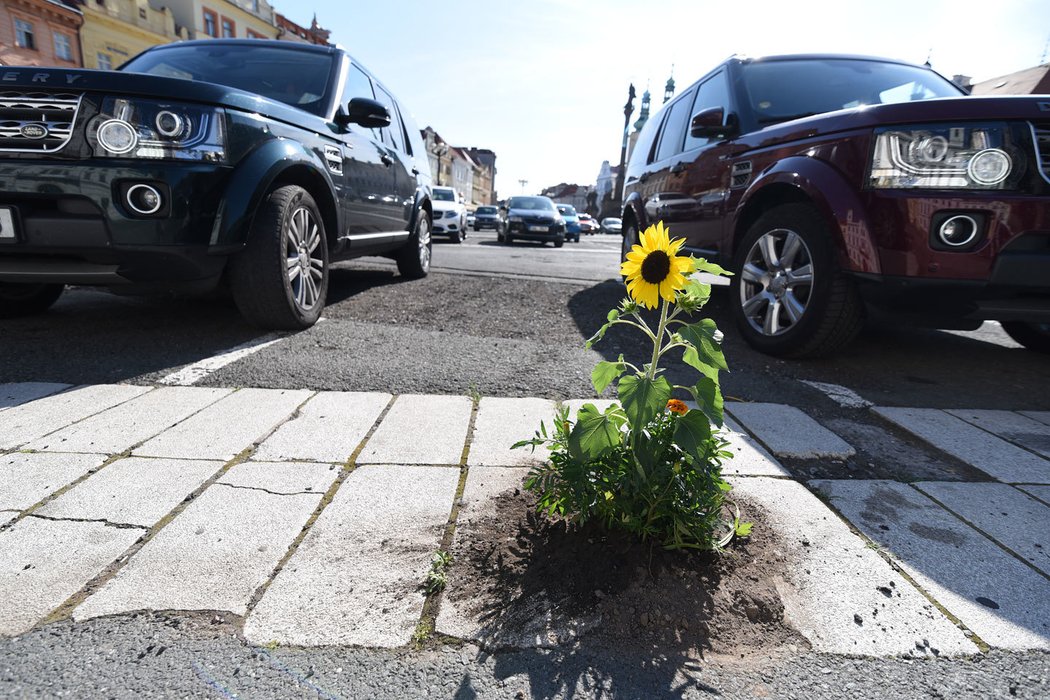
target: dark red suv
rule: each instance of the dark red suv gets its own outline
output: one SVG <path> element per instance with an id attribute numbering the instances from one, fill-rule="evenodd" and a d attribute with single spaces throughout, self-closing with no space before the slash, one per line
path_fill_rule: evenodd
<path id="1" fill-rule="evenodd" d="M 885 59 L 835 55 L 802 55 L 752 59 L 732 57 L 680 94 L 644 126 L 633 149 L 625 177 L 623 231 L 625 253 L 648 224 L 663 219 L 673 236 L 686 237 L 686 252 L 716 260 L 732 270 L 731 305 L 741 333 L 752 346 L 768 354 L 797 357 L 825 354 L 841 348 L 857 334 L 870 307 L 879 307 L 907 320 L 943 328 L 974 329 L 984 320 L 999 320 L 1007 333 L 1029 349 L 1050 353 L 1050 97 L 972 97 L 929 68 Z"/>

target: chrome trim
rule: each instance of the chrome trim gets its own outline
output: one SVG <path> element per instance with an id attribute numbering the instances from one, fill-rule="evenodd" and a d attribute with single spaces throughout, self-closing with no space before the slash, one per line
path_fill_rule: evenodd
<path id="1" fill-rule="evenodd" d="M 1029 122 L 1029 126 L 1032 133 L 1036 162 L 1039 171 L 1044 180 L 1050 183 L 1050 123 L 1044 123 L 1037 126 L 1034 122 Z M 1045 145 L 1041 148 L 1040 143 Z"/>
<path id="2" fill-rule="evenodd" d="M 83 94 L 9 91 L 0 91 L 0 141 L 9 140 L 21 141 L 37 144 L 32 148 L 8 147 L 0 143 L 0 152 L 25 153 L 53 153 L 59 151 L 69 143 L 83 99 Z M 21 133 L 22 127 L 33 124 L 40 125 L 47 129 L 48 134 L 43 137 L 30 138 Z M 40 111 L 31 119 L 11 118 L 10 111 L 26 112 L 34 110 Z M 48 145 L 47 141 L 53 138 L 60 139 L 60 142 Z M 60 114 L 44 115 L 45 111 L 57 112 Z"/>

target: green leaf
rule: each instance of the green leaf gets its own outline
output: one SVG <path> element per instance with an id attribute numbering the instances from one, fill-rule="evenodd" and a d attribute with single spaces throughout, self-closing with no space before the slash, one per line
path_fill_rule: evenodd
<path id="1" fill-rule="evenodd" d="M 592 383 L 597 394 L 601 394 L 608 386 L 612 382 L 626 371 L 626 365 L 623 360 L 623 355 L 620 355 L 619 361 L 615 362 L 601 361 L 597 363 L 591 375 Z"/>
<path id="2" fill-rule="evenodd" d="M 711 428 L 707 418 L 701 411 L 691 411 L 677 419 L 674 435 L 674 441 L 683 451 L 692 456 L 698 463 L 705 460 L 706 444 L 711 435 Z"/>
<path id="3" fill-rule="evenodd" d="M 690 310 L 694 310 L 703 306 L 709 301 L 711 294 L 711 285 L 703 283 L 693 279 L 689 279 L 682 292 L 683 300 L 678 303 L 684 306 L 688 306 Z"/>
<path id="4" fill-rule="evenodd" d="M 605 414 L 600 413 L 594 404 L 587 403 L 578 411 L 576 423 L 568 439 L 568 448 L 571 455 L 579 461 L 593 461 L 603 456 L 621 443 L 622 437 L 620 430 L 624 423 L 624 418 L 620 415 L 615 406 L 609 408 Z"/>
<path id="5" fill-rule="evenodd" d="M 737 521 L 735 529 L 735 535 L 738 537 L 749 537 L 751 533 L 753 527 L 753 523 L 749 522 L 741 522 Z"/>
<path id="6" fill-rule="evenodd" d="M 663 410 L 672 393 L 672 386 L 665 377 L 659 377 L 652 379 L 630 375 L 619 380 L 618 394 L 625 413 L 633 430 L 640 430 L 652 420 L 659 412 Z"/>
<path id="7" fill-rule="evenodd" d="M 693 258 L 695 272 L 704 272 L 715 275 L 731 276 L 733 273 L 723 268 L 717 264 L 710 262 L 703 258 Z"/>
<path id="8" fill-rule="evenodd" d="M 689 389 L 701 412 L 716 425 L 722 427 L 724 419 L 724 405 L 723 398 L 718 382 L 706 376 L 700 378 L 695 386 Z"/>
<path id="9" fill-rule="evenodd" d="M 694 324 L 682 326 L 678 331 L 683 338 L 694 346 L 697 352 L 697 359 L 703 363 L 724 370 L 728 369 L 719 341 L 719 332 L 715 323 L 712 319 L 704 319 Z"/>
<path id="10" fill-rule="evenodd" d="M 608 323 L 612 323 L 619 319 L 620 313 L 619 309 L 613 308 L 615 309 L 611 309 L 607 315 L 607 319 Z"/>

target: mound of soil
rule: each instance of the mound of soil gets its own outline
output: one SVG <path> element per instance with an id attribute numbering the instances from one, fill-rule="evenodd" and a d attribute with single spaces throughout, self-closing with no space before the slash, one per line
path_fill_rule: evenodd
<path id="1" fill-rule="evenodd" d="M 758 507 L 738 500 L 743 520 L 754 522 L 751 538 L 735 540 L 723 553 L 668 551 L 621 533 L 610 533 L 592 524 L 574 527 L 536 514 L 533 495 L 519 488 L 497 496 L 494 512 L 471 521 L 456 533 L 455 559 L 446 593 L 449 603 L 482 625 L 475 639 L 486 648 L 569 645 L 584 637 L 628 652 L 698 658 L 766 654 L 787 647 L 808 648 L 808 642 L 783 621 L 784 608 L 776 587 L 788 565 L 775 534 Z"/>

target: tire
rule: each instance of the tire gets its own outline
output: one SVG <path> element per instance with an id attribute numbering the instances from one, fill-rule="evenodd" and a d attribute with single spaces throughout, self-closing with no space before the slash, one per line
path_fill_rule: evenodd
<path id="1" fill-rule="evenodd" d="M 474 232 L 478 232 L 482 229 L 479 226 L 475 225 L 473 227 Z"/>
<path id="2" fill-rule="evenodd" d="M 504 234 L 503 243 L 508 246 L 513 245 L 513 238 L 509 232 Z"/>
<path id="3" fill-rule="evenodd" d="M 462 231 L 455 231 L 450 233 L 450 240 L 454 243 L 460 244 L 464 240 L 464 236 Z"/>
<path id="4" fill-rule="evenodd" d="M 1000 323 L 1004 331 L 1014 340 L 1029 350 L 1042 353 L 1050 353 L 1050 323 L 1037 323 L 1017 321 L 1004 321 Z"/>
<path id="5" fill-rule="evenodd" d="M 33 284 L 11 283 L 0 283 L 0 318 L 10 318 L 33 315 L 43 313 L 54 304 L 61 295 L 65 285 L 48 283 Z"/>
<path id="6" fill-rule="evenodd" d="M 245 250 L 231 259 L 229 273 L 230 286 L 237 308 L 251 324 L 271 330 L 302 330 L 316 323 L 325 305 L 329 275 L 329 261 L 324 223 L 315 201 L 305 189 L 295 185 L 287 185 L 271 191 L 254 219 Z"/>
<path id="7" fill-rule="evenodd" d="M 405 245 L 399 250 L 395 259 L 400 274 L 407 279 L 420 279 L 426 277 L 430 270 L 432 254 L 431 223 L 423 209 L 416 211 L 416 221 L 414 229 Z"/>
<path id="8" fill-rule="evenodd" d="M 628 254 L 639 241 L 637 227 L 638 226 L 632 221 L 623 228 L 621 248 L 621 263 L 625 262 Z"/>
<path id="9" fill-rule="evenodd" d="M 565 241 L 565 237 L 558 237 L 554 239 L 553 244 L 555 248 L 563 248 Z"/>
<path id="10" fill-rule="evenodd" d="M 733 259 L 730 289 L 730 306 L 737 326 L 745 340 L 754 348 L 769 355 L 796 358 L 821 356 L 835 352 L 851 342 L 863 326 L 864 308 L 851 279 L 838 268 L 833 240 L 824 219 L 811 206 L 804 204 L 787 204 L 770 209 L 754 223 L 738 246 Z"/>

